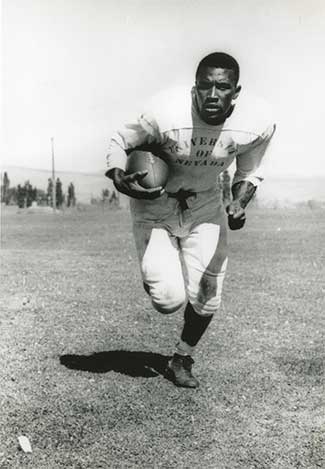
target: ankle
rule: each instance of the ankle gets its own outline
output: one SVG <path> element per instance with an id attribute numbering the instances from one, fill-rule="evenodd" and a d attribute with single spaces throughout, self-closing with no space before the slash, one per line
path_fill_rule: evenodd
<path id="1" fill-rule="evenodd" d="M 188 356 L 186 355 L 192 356 L 194 353 L 195 347 L 188 344 L 184 341 L 181 338 L 180 341 L 177 343 L 175 352 L 177 355 L 184 356 Z"/>

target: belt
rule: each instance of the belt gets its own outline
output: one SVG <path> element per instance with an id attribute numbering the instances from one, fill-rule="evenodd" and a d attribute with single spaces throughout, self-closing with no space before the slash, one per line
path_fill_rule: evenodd
<path id="1" fill-rule="evenodd" d="M 177 200 L 182 211 L 186 210 L 189 208 L 187 202 L 186 198 L 187 199 L 190 197 L 195 196 L 196 198 L 197 193 L 189 190 L 180 189 L 178 192 L 174 193 L 167 193 L 168 197 L 173 198 L 175 198 Z"/>

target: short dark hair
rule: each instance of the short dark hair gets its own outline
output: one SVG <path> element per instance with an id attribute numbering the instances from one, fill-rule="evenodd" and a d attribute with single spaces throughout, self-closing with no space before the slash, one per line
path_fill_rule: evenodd
<path id="1" fill-rule="evenodd" d="M 240 70 L 238 62 L 231 56 L 225 53 L 221 52 L 214 52 L 204 57 L 200 62 L 197 68 L 196 73 L 196 80 L 199 73 L 203 67 L 213 67 L 229 69 L 233 71 L 234 73 L 236 83 L 239 81 Z"/>

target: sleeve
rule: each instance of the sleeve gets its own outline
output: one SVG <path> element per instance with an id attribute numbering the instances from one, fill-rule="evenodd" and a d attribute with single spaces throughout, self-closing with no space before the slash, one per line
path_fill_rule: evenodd
<path id="1" fill-rule="evenodd" d="M 161 137 L 158 124 L 153 116 L 147 113 L 143 113 L 135 121 L 127 124 L 120 130 L 115 132 L 111 137 L 108 149 L 107 158 L 107 169 L 108 171 L 114 168 L 118 168 L 124 170 L 126 166 L 127 156 L 132 150 L 136 149 L 149 150 L 151 145 L 161 143 Z"/>
<path id="2" fill-rule="evenodd" d="M 259 136 L 251 142 L 244 145 L 239 145 L 238 147 L 236 159 L 236 168 L 232 184 L 242 181 L 246 181 L 250 182 L 256 187 L 264 180 L 263 171 L 263 164 L 265 155 L 276 128 L 275 124 L 272 124 Z"/>

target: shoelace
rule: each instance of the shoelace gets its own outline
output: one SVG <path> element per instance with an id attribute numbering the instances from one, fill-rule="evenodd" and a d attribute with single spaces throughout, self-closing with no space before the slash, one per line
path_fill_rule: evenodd
<path id="1" fill-rule="evenodd" d="M 194 363 L 194 360 L 189 356 L 185 356 L 183 359 L 183 364 L 184 368 L 188 370 L 189 371 L 191 371 L 191 367 Z"/>

